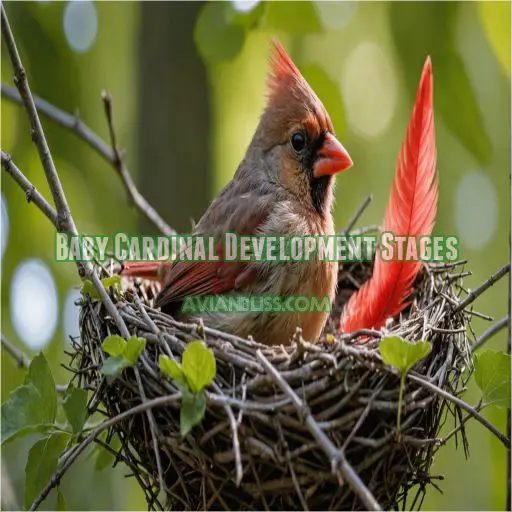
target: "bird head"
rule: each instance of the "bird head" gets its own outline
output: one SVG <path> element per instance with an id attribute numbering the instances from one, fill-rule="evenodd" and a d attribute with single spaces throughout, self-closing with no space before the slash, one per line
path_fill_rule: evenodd
<path id="1" fill-rule="evenodd" d="M 274 41 L 271 62 L 271 72 L 268 77 L 269 99 L 249 151 L 258 152 L 257 159 L 266 163 L 264 170 L 269 178 L 276 182 L 320 213 L 324 213 L 330 206 L 331 183 L 334 175 L 351 167 L 352 161 L 347 151 L 336 138 L 331 120 L 322 103 L 279 42 Z"/>

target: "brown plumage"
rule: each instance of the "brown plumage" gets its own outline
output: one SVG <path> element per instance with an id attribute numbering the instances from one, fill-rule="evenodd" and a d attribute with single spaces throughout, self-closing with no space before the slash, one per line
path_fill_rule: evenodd
<path id="1" fill-rule="evenodd" d="M 332 235 L 334 231 L 331 209 L 335 174 L 353 165 L 347 152 L 334 136 L 332 123 L 323 105 L 279 43 L 275 42 L 272 62 L 272 73 L 269 78 L 269 99 L 253 138 L 233 179 L 212 203 L 195 228 L 195 234 L 215 236 L 220 240 L 227 231 L 241 234 L 282 235 Z M 237 263 L 220 261 L 191 263 L 177 262 L 170 264 L 128 263 L 124 274 L 159 278 L 164 284 L 156 304 L 171 314 L 178 314 L 183 298 L 192 295 L 211 295 L 237 293 L 244 295 L 313 296 L 334 298 L 337 278 L 337 263 L 319 262 L 263 262 Z M 327 319 L 328 313 L 264 313 L 201 313 L 206 324 L 244 337 L 251 335 L 257 340 L 268 344 L 289 342 L 297 327 L 301 327 L 305 339 L 317 340 Z"/>

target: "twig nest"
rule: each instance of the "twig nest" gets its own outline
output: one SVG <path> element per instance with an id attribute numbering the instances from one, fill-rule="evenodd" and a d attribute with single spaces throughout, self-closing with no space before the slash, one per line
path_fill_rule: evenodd
<path id="1" fill-rule="evenodd" d="M 181 323 L 151 307 L 155 293 L 154 286 L 146 282 L 126 283 L 124 292 L 113 292 L 113 298 L 131 333 L 148 341 L 136 368 L 127 368 L 110 384 L 100 370 L 106 357 L 101 344 L 108 335 L 119 333 L 101 303 L 86 297 L 81 308 L 81 343 L 76 343 L 72 367 L 76 369 L 75 384 L 94 390 L 92 405 L 112 418 L 138 405 L 160 397 L 162 404 L 117 422 L 109 434 L 119 436 L 121 444 L 117 459 L 126 462 L 145 491 L 149 508 L 249 510 L 346 510 L 368 509 L 372 498 L 384 509 L 399 507 L 418 508 L 431 478 L 429 472 L 434 455 L 441 445 L 438 430 L 449 414 L 456 424 L 461 412 L 416 380 L 406 380 L 399 431 L 397 427 L 400 381 L 396 371 L 383 363 L 379 350 L 380 333 L 367 333 L 359 337 L 335 334 L 341 308 L 352 292 L 371 275 L 371 264 L 356 263 L 341 269 L 338 297 L 325 336 L 314 345 L 297 337 L 291 345 L 270 347 L 198 325 Z M 428 340 L 433 344 L 431 353 L 414 367 L 414 374 L 455 395 L 463 384 L 461 376 L 468 359 L 467 313 L 452 313 L 460 284 L 456 266 L 428 265 L 417 280 L 413 304 L 401 320 L 388 325 L 389 334 L 399 334 L 410 341 Z M 199 338 L 215 353 L 217 376 L 205 394 L 206 408 L 204 419 L 183 438 L 180 432 L 180 387 L 161 373 L 158 356 L 165 355 L 179 362 L 188 343 Z"/>

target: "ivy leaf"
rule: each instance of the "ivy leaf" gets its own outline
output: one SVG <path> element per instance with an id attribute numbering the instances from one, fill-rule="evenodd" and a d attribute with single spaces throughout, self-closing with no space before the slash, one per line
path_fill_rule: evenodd
<path id="1" fill-rule="evenodd" d="M 53 475 L 57 468 L 59 458 L 70 438 L 70 434 L 63 432 L 50 434 L 50 435 L 36 442 L 29 451 L 25 472 L 25 493 L 24 498 L 25 508 L 28 509 L 34 500 L 45 486 Z"/>
<path id="2" fill-rule="evenodd" d="M 192 394 L 188 393 L 183 396 L 181 405 L 180 418 L 180 432 L 182 437 L 185 437 L 193 428 L 195 426 L 201 422 L 204 417 L 206 408 L 206 402 L 203 392 L 196 394 Z"/>
<path id="3" fill-rule="evenodd" d="M 200 54 L 205 61 L 213 63 L 232 60 L 240 51 L 244 43 L 245 37 L 245 31 L 242 26 L 235 24 L 230 24 L 228 20 L 228 6 L 226 2 L 207 2 L 202 8 L 197 20 L 194 32 L 194 38 Z"/>
<path id="4" fill-rule="evenodd" d="M 87 391 L 82 389 L 71 387 L 71 390 L 68 389 L 68 394 L 63 402 L 63 407 L 68 421 L 72 428 L 74 433 L 82 432 L 81 431 L 88 416 L 87 403 L 88 395 Z"/>
<path id="5" fill-rule="evenodd" d="M 199 339 L 188 344 L 183 354 L 182 361 L 182 368 L 187 380 L 189 386 L 192 393 L 198 393 L 207 386 L 211 384 L 216 374 L 216 363 L 214 355 L 211 349 L 207 348 Z"/>
<path id="6" fill-rule="evenodd" d="M 487 403 L 503 408 L 509 408 L 511 399 L 510 391 L 511 379 L 511 358 L 507 353 L 488 350 L 474 353 L 475 375 L 475 380 L 482 392 Z"/>
<path id="7" fill-rule="evenodd" d="M 318 14 L 312 2 L 308 1 L 295 2 L 281 1 L 269 2 L 264 18 L 264 24 L 266 28 L 277 30 L 282 30 L 292 35 L 302 35 L 310 33 L 320 33 L 322 30 L 322 25 L 319 19 Z"/>
<path id="8" fill-rule="evenodd" d="M 25 384 L 33 384 L 41 395 L 41 399 L 47 414 L 48 423 L 53 423 L 57 413 L 57 395 L 54 378 L 50 368 L 43 353 L 42 352 L 33 358 L 30 364 L 27 375 L 25 379 Z"/>
<path id="9" fill-rule="evenodd" d="M 130 365 L 129 361 L 123 356 L 116 356 L 114 357 L 110 357 L 105 360 L 102 367 L 102 373 L 106 376 L 109 383 L 113 382 L 118 375 L 126 368 Z"/>
<path id="10" fill-rule="evenodd" d="M 136 365 L 138 361 L 140 356 L 144 350 L 146 345 L 146 341 L 143 337 L 132 336 L 128 341 L 124 350 L 123 355 L 127 361 L 128 360 L 131 365 Z"/>
<path id="11" fill-rule="evenodd" d="M 401 374 L 405 374 L 418 362 L 427 356 L 431 352 L 432 344 L 427 341 L 410 342 L 399 336 L 390 336 L 383 338 L 379 344 L 379 348 L 383 361 L 387 364 L 399 370 Z"/>
<path id="12" fill-rule="evenodd" d="M 117 335 L 110 335 L 103 340 L 102 347 L 104 352 L 111 356 L 121 356 L 126 348 L 127 342 L 121 336 Z"/>
<path id="13" fill-rule="evenodd" d="M 64 495 L 60 489 L 60 487 L 57 492 L 57 510 L 60 511 L 67 511 L 67 504 Z"/>
<path id="14" fill-rule="evenodd" d="M 184 373 L 182 369 L 179 364 L 167 356 L 165 355 L 159 355 L 159 366 L 161 371 L 171 379 L 180 385 L 185 389 L 188 389 L 186 378 Z"/>

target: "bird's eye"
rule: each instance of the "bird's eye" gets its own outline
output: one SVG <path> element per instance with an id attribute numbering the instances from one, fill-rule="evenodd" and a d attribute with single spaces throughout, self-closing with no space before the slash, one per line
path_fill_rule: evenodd
<path id="1" fill-rule="evenodd" d="M 294 132 L 291 137 L 290 141 L 293 148 L 296 152 L 299 152 L 303 150 L 306 144 L 306 139 L 304 133 L 300 132 Z"/>

